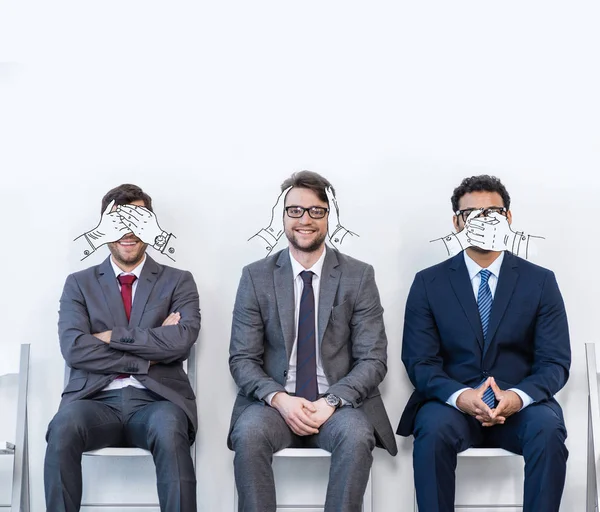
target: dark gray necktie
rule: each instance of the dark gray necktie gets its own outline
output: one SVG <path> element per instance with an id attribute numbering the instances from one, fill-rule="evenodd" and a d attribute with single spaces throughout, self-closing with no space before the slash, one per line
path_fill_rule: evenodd
<path id="1" fill-rule="evenodd" d="M 314 292 L 312 286 L 313 271 L 303 271 L 300 275 L 303 281 L 304 285 L 301 298 L 297 334 L 297 355 L 296 378 L 296 396 L 300 396 L 312 401 L 316 400 L 318 395 L 316 374 L 315 309 Z"/>

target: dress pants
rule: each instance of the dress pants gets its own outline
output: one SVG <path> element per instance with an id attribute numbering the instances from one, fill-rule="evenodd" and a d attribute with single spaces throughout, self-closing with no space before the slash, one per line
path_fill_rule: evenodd
<path id="1" fill-rule="evenodd" d="M 44 467 L 44 478 L 47 512 L 76 512 L 80 510 L 82 494 L 82 471 L 81 464 L 83 452 L 108 447 L 137 447 L 149 450 L 152 454 L 156 468 L 158 496 L 162 512 L 196 512 L 196 478 L 190 451 L 191 435 L 187 416 L 181 408 L 149 390 L 129 386 L 119 390 L 102 391 L 88 398 L 72 402 L 59 409 L 49 426 L 46 438 L 48 442 Z"/>
<path id="2" fill-rule="evenodd" d="M 348 407 L 339 408 L 321 427 L 318 434 L 307 436 L 298 436 L 291 431 L 277 410 L 260 402 L 256 402 L 245 409 L 236 422 L 231 434 L 232 445 L 235 452 L 234 463 L 235 478 L 239 497 L 239 512 L 276 512 L 276 496 L 272 465 L 273 453 L 288 447 L 322 448 L 332 453 L 325 507 L 325 512 L 360 512 L 373 458 L 372 451 L 375 446 L 374 428 L 361 410 Z"/>
<path id="3" fill-rule="evenodd" d="M 567 435 L 563 419 L 546 403 L 533 404 L 507 419 L 504 425 L 484 427 L 475 419 L 446 404 L 432 400 L 421 407 L 415 419 L 413 460 L 415 484 L 419 509 L 423 512 L 453 512 L 455 496 L 455 472 L 457 461 L 457 453 L 472 447 L 486 447 L 503 448 L 514 453 L 523 455 L 525 462 L 524 500 L 523 512 L 558 512 L 564 486 L 568 453 L 564 443 Z"/>

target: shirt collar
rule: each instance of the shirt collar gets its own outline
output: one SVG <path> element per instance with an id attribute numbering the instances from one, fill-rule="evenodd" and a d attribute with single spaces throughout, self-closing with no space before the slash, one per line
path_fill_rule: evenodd
<path id="1" fill-rule="evenodd" d="M 472 281 L 475 276 L 484 268 L 479 266 L 473 259 L 469 257 L 466 250 L 463 251 L 465 263 L 469 274 L 469 279 Z M 500 255 L 487 269 L 498 279 L 500 271 L 504 256 L 504 251 L 502 251 Z"/>
<path id="2" fill-rule="evenodd" d="M 146 261 L 146 254 L 144 254 L 144 259 L 130 272 L 126 272 L 119 268 L 113 260 L 112 255 L 109 259 L 116 277 L 122 274 L 126 275 L 131 274 L 135 275 L 137 279 L 139 279 L 144 265 Z"/>
<path id="3" fill-rule="evenodd" d="M 305 271 L 312 271 L 318 278 L 322 274 L 322 270 L 324 262 L 325 256 L 327 250 L 325 245 L 325 249 L 320 257 L 310 269 L 305 269 L 292 255 L 291 251 L 289 252 L 293 275 L 295 280 L 301 272 Z"/>

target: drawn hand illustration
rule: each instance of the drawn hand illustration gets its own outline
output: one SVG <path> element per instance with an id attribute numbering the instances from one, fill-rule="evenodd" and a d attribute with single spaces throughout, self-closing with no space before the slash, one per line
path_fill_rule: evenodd
<path id="1" fill-rule="evenodd" d="M 467 231 L 467 236 L 471 246 L 478 247 L 486 250 L 495 251 L 501 251 L 509 249 L 512 245 L 512 240 L 517 234 L 511 230 L 507 217 L 495 212 L 491 212 L 488 217 L 479 217 L 468 220 L 463 231 Z"/>
<path id="2" fill-rule="evenodd" d="M 344 239 L 348 234 L 350 237 L 359 236 L 358 234 L 350 231 L 341 225 L 339 217 L 339 206 L 331 188 L 327 186 L 326 191 L 329 204 L 328 231 L 328 236 L 331 243 L 334 247 L 338 248 L 341 246 Z"/>
<path id="3" fill-rule="evenodd" d="M 98 225 L 93 229 L 77 237 L 75 241 L 80 240 L 80 244 L 83 249 L 83 260 L 102 245 L 118 240 L 131 231 L 121 222 L 121 218 L 117 212 L 111 212 L 115 202 L 113 199 L 107 206 L 102 214 Z"/>
<path id="4" fill-rule="evenodd" d="M 248 239 L 248 241 L 255 239 L 263 246 L 265 247 L 268 256 L 277 244 L 279 240 L 284 232 L 283 219 L 285 199 L 287 192 L 292 188 L 291 186 L 281 192 L 281 193 L 272 209 L 270 223 L 265 227 Z"/>
<path id="5" fill-rule="evenodd" d="M 172 235 L 162 229 L 159 225 L 155 214 L 151 211 L 144 207 L 135 205 L 119 205 L 116 211 L 120 215 L 122 223 L 129 228 L 133 234 L 145 243 L 151 246 L 158 251 L 163 253 L 168 244 L 169 239 Z"/>
<path id="6" fill-rule="evenodd" d="M 531 249 L 530 242 L 534 239 L 544 239 L 544 237 L 526 234 L 521 231 L 513 231 L 506 217 L 493 211 L 488 217 L 476 217 L 484 210 L 476 210 L 470 214 L 463 230 L 457 233 L 452 233 L 444 237 L 433 240 L 431 242 L 443 241 L 450 257 L 471 246 L 486 250 L 499 251 L 507 250 L 527 260 L 530 255 Z"/>
<path id="7" fill-rule="evenodd" d="M 154 213 L 144 207 L 133 205 L 120 205 L 112 212 L 115 203 L 114 199 L 107 206 L 101 217 L 98 227 L 74 239 L 87 241 L 87 245 L 82 248 L 82 260 L 86 258 L 101 246 L 105 244 L 117 241 L 127 234 L 132 233 L 145 243 L 162 253 L 174 261 L 175 249 L 173 245 L 175 236 L 161 229 Z M 84 242 L 79 242 L 81 246 Z"/>
<path id="8" fill-rule="evenodd" d="M 453 233 L 437 239 L 431 240 L 430 243 L 441 241 L 444 243 L 449 257 L 457 254 L 471 245 L 470 241 L 468 237 L 468 233 L 465 228 L 457 233 Z M 482 211 L 479 210 L 475 210 L 468 216 L 466 225 Z"/>

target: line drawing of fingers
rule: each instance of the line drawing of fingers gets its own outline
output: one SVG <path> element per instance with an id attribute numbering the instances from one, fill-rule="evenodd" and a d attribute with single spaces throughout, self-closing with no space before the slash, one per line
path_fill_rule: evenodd
<path id="1" fill-rule="evenodd" d="M 137 224 L 134 223 L 134 222 L 124 218 L 122 218 L 120 222 L 130 230 L 134 229 L 132 228 L 137 228 Z"/>
<path id="2" fill-rule="evenodd" d="M 122 217 L 126 217 L 131 220 L 139 221 L 139 215 L 135 209 L 130 207 L 126 205 L 122 205 L 117 208 L 117 213 Z"/>
<path id="3" fill-rule="evenodd" d="M 107 214 L 111 213 L 112 207 L 114 206 L 115 202 L 114 198 L 113 200 L 111 200 L 105 209 L 103 213 L 103 215 L 107 215 Z"/>

